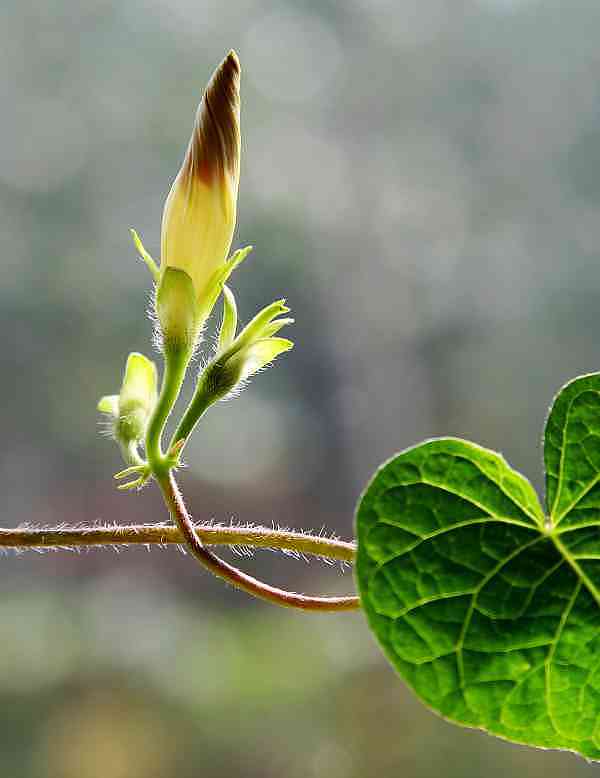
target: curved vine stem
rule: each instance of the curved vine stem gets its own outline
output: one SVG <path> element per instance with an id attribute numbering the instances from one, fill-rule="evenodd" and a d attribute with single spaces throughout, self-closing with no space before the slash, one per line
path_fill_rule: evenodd
<path id="1" fill-rule="evenodd" d="M 190 551 L 198 561 L 215 575 L 227 581 L 236 587 L 256 597 L 281 606 L 314 611 L 329 611 L 354 610 L 360 607 L 359 598 L 355 596 L 335 597 L 313 597 L 283 590 L 269 585 L 245 573 L 221 559 L 204 546 L 196 532 L 193 521 L 188 512 L 172 472 L 168 472 L 155 478 L 161 489 L 166 504 L 173 520 L 178 527 Z"/>

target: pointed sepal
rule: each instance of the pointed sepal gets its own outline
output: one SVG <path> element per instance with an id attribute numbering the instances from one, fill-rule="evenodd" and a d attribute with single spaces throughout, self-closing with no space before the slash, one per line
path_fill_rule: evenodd
<path id="1" fill-rule="evenodd" d="M 222 352 L 230 346 L 234 339 L 237 327 L 237 307 L 234 294 L 227 286 L 223 286 L 223 316 L 219 334 L 217 349 L 218 353 Z"/>
<path id="2" fill-rule="evenodd" d="M 132 228 L 130 231 L 135 246 L 142 260 L 145 264 L 152 276 L 155 283 L 158 283 L 160 271 L 158 265 L 145 248 L 138 233 Z"/>

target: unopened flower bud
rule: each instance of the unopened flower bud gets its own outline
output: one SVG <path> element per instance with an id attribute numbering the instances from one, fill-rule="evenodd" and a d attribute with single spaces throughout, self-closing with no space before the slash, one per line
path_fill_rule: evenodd
<path id="1" fill-rule="evenodd" d="M 227 262 L 235 226 L 240 164 L 240 110 L 239 87 L 240 67 L 236 53 L 231 51 L 212 76 L 198 109 L 192 135 L 183 164 L 172 186 L 164 207 L 161 236 L 161 261 L 158 293 L 169 268 L 185 272 L 191 280 L 195 303 L 193 317 L 198 331 L 214 307 L 225 281 L 232 271 L 245 257 L 248 251 L 238 252 Z M 159 320 L 164 329 L 162 313 L 158 305 L 157 312 Z"/>
<path id="2" fill-rule="evenodd" d="M 135 352 L 129 355 L 127 362 L 120 394 L 103 397 L 98 404 L 98 410 L 108 416 L 110 420 L 114 437 L 125 446 L 143 439 L 147 423 L 157 400 L 157 373 L 155 364 L 143 355 Z"/>
<path id="3" fill-rule="evenodd" d="M 215 400 L 225 396 L 251 376 L 272 362 L 277 356 L 293 347 L 293 343 L 287 339 L 273 336 L 283 327 L 294 322 L 292 318 L 277 318 L 290 311 L 282 300 L 275 302 L 261 310 L 241 332 L 236 338 L 235 333 L 237 321 L 237 311 L 233 294 L 229 289 L 225 287 L 223 317 L 215 359 L 208 366 L 202 379 L 205 393 L 213 396 Z"/>

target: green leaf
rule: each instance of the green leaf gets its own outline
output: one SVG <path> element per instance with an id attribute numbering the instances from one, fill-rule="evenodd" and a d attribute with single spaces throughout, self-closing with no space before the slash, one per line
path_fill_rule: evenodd
<path id="1" fill-rule="evenodd" d="M 597 508 L 600 504 L 596 487 L 600 478 L 600 374 L 591 374 L 574 379 L 563 388 L 556 399 L 546 424 L 544 457 L 546 470 L 547 509 L 554 524 L 573 525 L 589 522 L 598 527 Z"/>
<path id="2" fill-rule="evenodd" d="M 544 515 L 532 486 L 497 454 L 459 439 L 431 440 L 397 455 L 378 471 L 360 500 L 357 516 L 358 550 L 356 572 L 361 601 L 373 633 L 396 670 L 427 706 L 455 723 L 478 728 L 519 743 L 575 751 L 592 760 L 600 758 L 600 373 L 576 379 L 559 392 L 547 421 L 545 439 L 548 517 Z"/>

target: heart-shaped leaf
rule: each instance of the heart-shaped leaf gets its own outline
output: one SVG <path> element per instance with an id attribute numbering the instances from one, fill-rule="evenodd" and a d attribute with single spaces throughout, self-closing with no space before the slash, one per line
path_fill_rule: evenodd
<path id="1" fill-rule="evenodd" d="M 356 572 L 362 604 L 372 629 L 391 663 L 424 703 L 449 720 L 525 744 L 572 750 L 592 759 L 600 759 L 600 373 L 572 380 L 557 396 L 545 428 L 545 454 L 548 516 L 544 515 L 532 486 L 496 453 L 455 438 L 428 441 L 396 456 L 378 471 L 360 501 L 357 516 L 358 551 Z"/>

